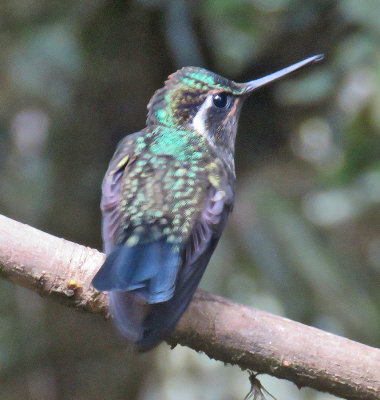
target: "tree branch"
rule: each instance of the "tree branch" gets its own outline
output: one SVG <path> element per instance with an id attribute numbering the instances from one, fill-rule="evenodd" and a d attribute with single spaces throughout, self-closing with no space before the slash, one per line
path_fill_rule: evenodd
<path id="1" fill-rule="evenodd" d="M 375 400 L 380 398 L 380 350 L 280 317 L 241 305 L 204 291 L 198 290 L 192 303 L 168 341 L 172 345 L 179 343 L 204 352 L 212 358 L 261 373 L 265 373 L 294 382 L 298 387 L 307 386 L 352 400 Z M 78 309 L 103 315 L 107 314 L 107 295 L 95 291 L 91 286 L 92 278 L 103 262 L 105 256 L 98 251 L 53 236 L 0 215 L 0 275 L 18 284 L 38 292 L 42 295 L 52 297 Z"/>

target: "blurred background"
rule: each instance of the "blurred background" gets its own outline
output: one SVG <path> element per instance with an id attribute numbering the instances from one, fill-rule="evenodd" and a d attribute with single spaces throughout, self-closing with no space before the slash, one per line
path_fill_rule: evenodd
<path id="1" fill-rule="evenodd" d="M 240 82 L 253 79 L 315 54 L 324 53 L 327 60 L 254 94 L 242 110 L 236 147 L 237 195 L 234 212 L 200 287 L 252 306 L 288 317 L 378 347 L 380 342 L 380 29 L 379 20 L 380 4 L 375 0 L 209 0 L 201 1 L 169 0 L 1 0 L 0 13 L 0 210 L 3 214 L 69 240 L 101 249 L 99 200 L 101 181 L 116 145 L 123 136 L 145 127 L 146 103 L 170 73 L 185 65 L 200 65 Z M 0 391 L 2 400 L 191 399 L 242 400 L 249 389 L 248 374 L 179 346 L 172 352 L 165 343 L 151 353 L 141 356 L 132 355 L 107 321 L 73 312 L 5 281 L 0 281 Z M 280 400 L 318 400 L 334 398 L 309 389 L 298 390 L 293 384 L 264 376 L 261 383 Z"/>

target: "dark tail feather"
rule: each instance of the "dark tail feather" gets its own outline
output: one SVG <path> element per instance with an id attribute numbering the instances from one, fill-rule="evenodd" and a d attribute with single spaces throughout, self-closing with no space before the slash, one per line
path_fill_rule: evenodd
<path id="1" fill-rule="evenodd" d="M 148 303 L 154 303 L 166 301 L 173 296 L 177 274 L 180 262 L 178 252 L 173 249 L 173 246 L 162 241 L 128 247 L 123 245 L 119 245 L 110 253 L 105 262 L 92 281 L 92 285 L 97 289 L 101 291 L 136 291 L 145 298 Z"/>
<path id="2" fill-rule="evenodd" d="M 146 317 L 143 323 L 143 337 L 135 343 L 137 347 L 140 351 L 147 351 L 158 345 L 164 338 L 168 336 L 188 307 L 198 286 L 217 243 L 218 239 L 214 239 L 207 250 L 197 259 L 191 264 L 184 265 L 182 270 L 180 271 L 176 285 L 174 296 L 169 300 L 165 302 L 156 304 L 152 304 Z"/>
<path id="3" fill-rule="evenodd" d="M 130 247 L 119 245 L 110 253 L 105 262 L 92 281 L 93 286 L 98 290 L 110 292 L 110 303 L 111 313 L 120 332 L 130 340 L 134 342 L 140 341 L 144 334 L 144 322 L 148 312 L 155 303 L 165 302 L 173 297 L 180 261 L 179 253 L 173 249 L 173 245 L 160 241 Z"/>
<path id="4" fill-rule="evenodd" d="M 110 308 L 113 319 L 121 334 L 133 342 L 136 342 L 142 339 L 143 335 L 143 322 L 149 310 L 149 305 L 142 296 L 134 292 L 128 292 L 116 290 L 110 292 Z"/>

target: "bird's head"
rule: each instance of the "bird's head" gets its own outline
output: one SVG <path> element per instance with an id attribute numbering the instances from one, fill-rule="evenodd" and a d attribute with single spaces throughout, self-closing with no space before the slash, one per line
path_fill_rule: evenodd
<path id="1" fill-rule="evenodd" d="M 247 97 L 257 89 L 313 62 L 321 60 L 323 56 L 318 55 L 304 60 L 267 76 L 244 83 L 237 83 L 205 69 L 197 67 L 185 67 L 170 75 L 164 86 L 155 92 L 148 105 L 147 125 L 163 125 L 175 129 L 193 130 L 205 137 L 213 144 L 227 148 L 233 151 L 237 128 L 237 124 L 242 104 Z"/>

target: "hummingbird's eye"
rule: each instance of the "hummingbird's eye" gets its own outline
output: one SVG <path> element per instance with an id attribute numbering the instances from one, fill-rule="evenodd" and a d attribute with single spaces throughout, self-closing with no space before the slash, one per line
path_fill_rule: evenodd
<path id="1" fill-rule="evenodd" d="M 228 102 L 228 95 L 225 93 L 220 93 L 213 95 L 213 104 L 218 108 L 225 108 Z"/>

